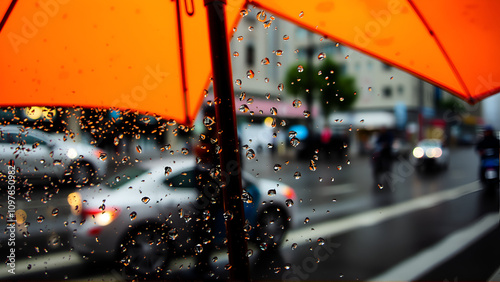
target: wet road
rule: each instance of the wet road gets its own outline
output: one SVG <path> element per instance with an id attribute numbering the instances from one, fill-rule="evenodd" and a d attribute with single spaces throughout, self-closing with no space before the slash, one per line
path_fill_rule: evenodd
<path id="1" fill-rule="evenodd" d="M 393 182 L 390 189 L 379 189 L 372 181 L 369 159 L 359 157 L 328 162 L 324 156 L 319 156 L 315 171 L 310 170 L 310 160 L 298 160 L 262 155 L 253 160 L 245 160 L 244 167 L 258 177 L 276 179 L 294 187 L 300 200 L 293 206 L 299 210 L 297 217 L 292 219 L 296 227 L 287 234 L 286 241 L 280 249 L 260 251 L 259 246 L 250 246 L 254 251 L 251 262 L 254 279 L 303 280 L 453 280 L 487 280 L 500 264 L 500 259 L 497 255 L 500 248 L 498 221 L 498 194 L 486 194 L 477 182 L 477 157 L 471 148 L 456 148 L 452 152 L 449 170 L 423 175 L 404 160 L 395 163 L 393 169 Z M 33 206 L 39 196 L 32 196 L 32 200 L 26 208 L 31 221 L 29 238 L 23 238 L 23 247 L 18 253 L 19 258 L 17 279 L 88 279 L 123 280 L 122 274 L 106 265 L 85 262 L 80 256 L 69 250 L 65 233 L 64 214 L 70 211 L 64 206 L 65 196 L 70 191 L 61 191 L 46 203 L 40 202 Z M 170 270 L 163 278 L 189 279 L 194 277 L 191 268 L 193 261 L 178 260 L 171 263 Z M 219 259 L 212 263 L 213 278 L 227 278 L 226 263 L 224 252 L 212 254 Z M 40 213 L 49 214 L 56 206 L 60 209 L 58 216 L 48 216 L 39 224 L 36 219 Z M 14 278 L 2 270 L 0 279 Z M 273 169 L 275 164 L 282 164 L 282 169 L 276 173 Z M 302 176 L 296 180 L 294 176 L 295 172 L 300 172 Z"/>

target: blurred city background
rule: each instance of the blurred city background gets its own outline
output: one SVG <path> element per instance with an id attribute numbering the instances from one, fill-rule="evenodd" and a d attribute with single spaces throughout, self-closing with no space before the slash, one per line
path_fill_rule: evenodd
<path id="1" fill-rule="evenodd" d="M 479 158 L 474 146 L 481 139 L 486 125 L 492 126 L 497 137 L 500 129 L 500 96 L 494 96 L 472 106 L 433 85 L 391 66 L 277 18 L 264 24 L 255 17 L 258 11 L 250 10 L 237 27 L 231 45 L 234 88 L 243 169 L 258 178 L 266 178 L 292 187 L 297 195 L 293 228 L 289 230 L 279 250 L 262 250 L 257 246 L 251 259 L 254 279 L 345 280 L 487 280 L 494 274 L 500 262 L 496 256 L 500 247 L 494 238 L 498 235 L 498 194 L 484 196 L 479 180 Z M 189 127 L 145 113 L 107 109 L 44 107 L 3 108 L 0 112 L 0 124 L 36 128 L 76 143 L 84 143 L 100 150 L 98 158 L 105 158 L 108 176 L 124 163 L 145 162 L 185 155 L 192 156 L 207 127 L 206 115 L 215 102 L 209 87 L 195 126 Z M 124 278 L 114 267 L 82 259 L 68 243 L 73 230 L 67 218 L 70 214 L 69 194 L 80 189 L 42 176 L 42 184 L 36 179 L 23 179 L 18 188 L 18 208 L 26 212 L 30 226 L 18 224 L 20 248 L 18 255 L 19 274 L 28 279 L 92 279 L 120 280 Z M 387 132 L 391 134 L 392 167 L 385 185 L 375 179 L 373 157 L 378 137 Z M 440 157 L 445 159 L 442 167 L 424 170 L 416 166 L 414 149 L 424 139 L 440 140 Z M 192 278 L 190 261 L 174 261 L 162 278 Z M 214 278 L 226 278 L 222 253 L 218 253 L 219 261 L 213 260 Z M 425 252 L 444 254 L 434 261 L 427 259 Z M 2 203 L 1 220 L 5 222 L 7 205 Z M 315 250 L 326 245 L 320 262 Z M 313 257 L 315 266 L 304 259 Z M 320 237 L 327 243 L 318 244 Z M 2 272 L 2 279 L 10 277 Z"/>

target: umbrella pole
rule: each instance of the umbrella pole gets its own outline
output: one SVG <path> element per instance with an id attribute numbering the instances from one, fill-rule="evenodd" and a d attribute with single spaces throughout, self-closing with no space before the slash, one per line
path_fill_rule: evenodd
<path id="1" fill-rule="evenodd" d="M 226 231 L 231 280 L 245 281 L 250 279 L 249 262 L 246 254 L 248 249 L 244 227 L 245 222 L 243 202 L 241 198 L 242 192 L 240 156 L 238 142 L 234 95 L 232 84 L 232 74 L 228 40 L 226 30 L 225 0 L 205 0 L 208 17 L 210 44 L 211 50 L 216 120 L 218 132 L 218 141 L 221 148 L 220 159 L 222 177 L 223 203 L 226 220 Z"/>

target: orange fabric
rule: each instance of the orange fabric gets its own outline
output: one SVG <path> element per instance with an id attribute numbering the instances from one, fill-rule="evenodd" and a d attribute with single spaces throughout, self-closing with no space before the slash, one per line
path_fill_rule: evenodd
<path id="1" fill-rule="evenodd" d="M 162 0 L 87 0 L 83 1 L 55 0 L 23 0 L 18 2 L 12 14 L 0 34 L 0 106 L 64 106 L 113 107 L 157 114 L 184 124 L 191 124 L 199 110 L 210 74 L 210 61 L 206 12 L 201 0 L 168 1 Z M 496 19 L 500 11 L 500 0 L 442 0 L 438 1 L 372 0 L 341 0 L 337 1 L 317 0 L 300 1 L 284 0 L 247 0 L 252 5 L 256 5 L 311 30 L 322 34 L 403 69 L 435 84 L 472 103 L 500 91 L 500 53 L 495 50 L 500 44 L 500 25 Z M 238 21 L 246 0 L 228 0 L 227 7 L 228 34 Z M 183 48 L 181 52 L 177 26 L 177 2 L 181 16 Z M 0 1 L 0 11 L 2 16 L 11 1 Z M 184 73 L 181 67 L 181 53 L 185 64 Z M 184 90 L 183 73 L 186 82 Z"/>
<path id="2" fill-rule="evenodd" d="M 51 0 L 38 1 L 23 0 L 18 2 L 0 35 L 0 106 L 33 106 L 38 105 L 100 107 L 114 107 L 122 110 L 131 109 L 146 113 L 157 114 L 184 124 L 191 124 L 197 115 L 203 96 L 203 90 L 208 87 L 208 80 L 211 67 L 208 40 L 207 16 L 203 1 L 179 1 L 182 28 L 186 79 L 186 90 L 183 90 L 179 42 L 177 28 L 177 16 L 176 1 L 154 0 L 141 1 L 123 0 L 87 0 L 83 1 Z M 239 8 L 245 4 L 242 0 L 231 0 L 227 10 L 232 12 L 228 19 L 228 23 L 234 23 L 239 16 Z M 0 9 L 5 10 L 10 2 L 3 0 Z M 182 93 L 186 93 L 186 104 Z M 228 26 L 228 32 L 233 28 Z"/>
<path id="3" fill-rule="evenodd" d="M 315 32 L 319 33 L 398 67 L 439 86 L 463 99 L 472 103 L 500 91 L 500 52 L 496 51 L 500 43 L 500 25 L 497 18 L 500 13 L 500 1 L 494 0 L 441 0 L 437 1 L 421 0 L 408 1 L 404 0 L 341 0 L 337 1 L 315 0 L 301 1 L 279 0 L 270 1 L 264 0 L 252 0 L 251 3 Z M 428 28 L 434 32 L 435 39 L 431 34 Z"/>

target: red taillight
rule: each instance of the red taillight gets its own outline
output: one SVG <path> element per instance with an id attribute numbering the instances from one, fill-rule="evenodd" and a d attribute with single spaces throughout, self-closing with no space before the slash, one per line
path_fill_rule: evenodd
<path id="1" fill-rule="evenodd" d="M 82 211 L 82 215 L 83 219 L 87 220 L 95 220 L 96 225 L 105 226 L 109 224 L 117 217 L 120 212 L 118 208 L 109 207 L 111 208 L 106 208 L 105 210 L 95 209 L 83 209 Z"/>
<path id="2" fill-rule="evenodd" d="M 286 198 L 289 199 L 296 200 L 296 196 L 297 198 L 295 191 L 293 190 L 294 189 L 288 186 L 285 186 L 283 189 L 283 193 Z"/>

